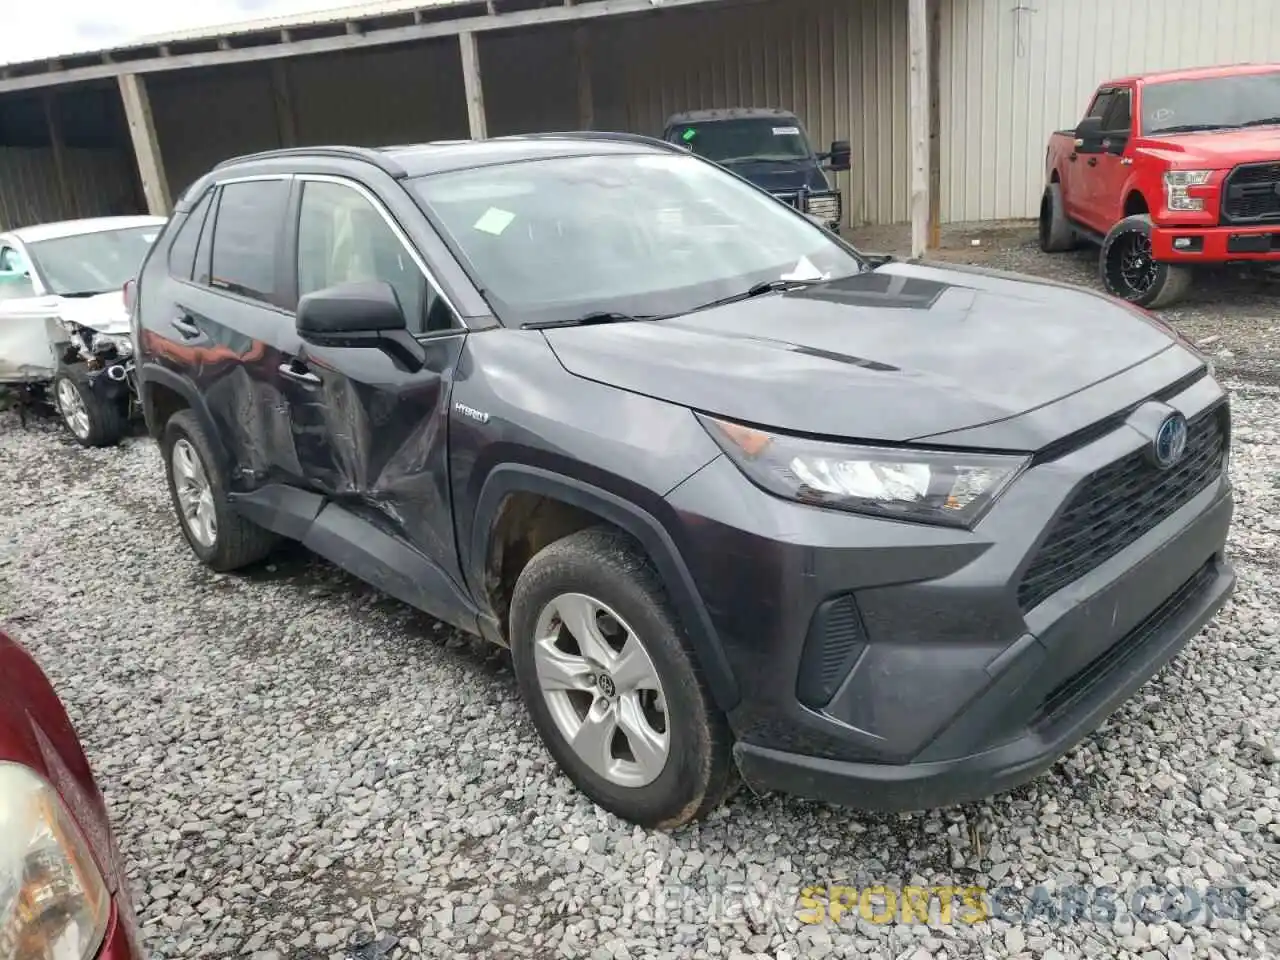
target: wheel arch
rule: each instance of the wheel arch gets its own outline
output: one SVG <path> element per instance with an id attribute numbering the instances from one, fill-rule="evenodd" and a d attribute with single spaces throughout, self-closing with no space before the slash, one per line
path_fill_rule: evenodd
<path id="1" fill-rule="evenodd" d="M 1122 218 L 1143 214 L 1150 214 L 1153 208 L 1140 188 L 1132 182 L 1126 185 L 1122 210 Z"/>
<path id="2" fill-rule="evenodd" d="M 478 497 L 471 537 L 469 578 L 478 604 L 505 635 L 507 610 L 501 595 L 503 578 L 511 575 L 512 563 L 504 560 L 504 526 L 513 509 L 539 512 L 532 547 L 548 537 L 555 539 L 597 523 L 606 523 L 625 532 L 643 549 L 657 570 L 686 631 L 718 707 L 727 712 L 737 705 L 740 696 L 738 687 L 712 621 L 700 597 L 695 583 L 670 534 L 655 515 L 628 500 L 577 478 L 525 464 L 501 464 L 489 473 Z"/>
<path id="3" fill-rule="evenodd" d="M 219 459 L 218 467 L 229 472 L 231 458 L 207 406 L 196 387 L 190 380 L 171 370 L 153 363 L 148 363 L 138 367 L 138 380 L 140 400 L 148 433 L 156 441 L 162 437 L 165 424 L 172 415 L 182 409 L 190 409 L 197 418 L 214 448 L 214 453 Z"/>

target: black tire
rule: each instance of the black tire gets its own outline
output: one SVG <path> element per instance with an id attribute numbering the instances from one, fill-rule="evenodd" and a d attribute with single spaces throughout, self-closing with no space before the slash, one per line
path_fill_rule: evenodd
<path id="1" fill-rule="evenodd" d="M 182 531 L 193 552 L 202 563 L 218 572 L 228 572 L 245 567 L 266 557 L 279 541 L 277 536 L 237 514 L 228 501 L 226 479 L 217 465 L 212 445 L 194 414 L 189 410 L 182 410 L 172 416 L 164 426 L 161 444 L 170 496 Z M 195 453 L 209 486 L 216 520 L 216 528 L 211 544 L 203 543 L 193 532 L 180 500 L 174 465 L 174 449 L 183 440 Z"/>
<path id="2" fill-rule="evenodd" d="M 1063 252 L 1075 249 L 1078 245 L 1078 238 L 1065 213 L 1060 184 L 1051 182 L 1046 188 L 1042 197 L 1039 220 L 1039 241 L 1043 252 Z"/>
<path id="3" fill-rule="evenodd" d="M 78 443 L 86 447 L 105 447 L 117 445 L 126 432 L 127 416 L 124 404 L 116 400 L 105 400 L 99 397 L 84 379 L 72 370 L 62 370 L 55 377 L 53 394 L 59 414 L 68 430 Z M 73 393 L 80 407 L 79 412 L 63 403 L 64 391 Z M 82 413 L 82 418 L 77 418 L 75 413 Z"/>
<path id="4" fill-rule="evenodd" d="M 1101 282 L 1108 293 L 1135 305 L 1153 309 L 1166 307 L 1181 300 L 1189 289 L 1193 275 L 1189 267 L 1155 261 L 1151 255 L 1152 220 L 1149 214 L 1140 214 L 1124 218 L 1112 228 L 1102 244 L 1099 260 L 1099 274 Z"/>
<path id="5" fill-rule="evenodd" d="M 643 553 L 621 532 L 601 526 L 578 532 L 547 546 L 529 561 L 515 585 L 510 616 L 512 658 L 521 693 L 537 730 L 555 761 L 577 787 L 603 808 L 628 821 L 650 828 L 670 829 L 698 819 L 720 806 L 738 785 L 729 725 L 714 703 L 660 579 Z M 534 655 L 536 625 L 543 611 L 556 598 L 569 593 L 583 593 L 610 607 L 630 627 L 648 654 L 665 696 L 665 724 L 669 745 L 662 771 L 648 785 L 628 786 L 613 782 L 593 770 L 576 752 L 558 726 L 539 681 Z"/>

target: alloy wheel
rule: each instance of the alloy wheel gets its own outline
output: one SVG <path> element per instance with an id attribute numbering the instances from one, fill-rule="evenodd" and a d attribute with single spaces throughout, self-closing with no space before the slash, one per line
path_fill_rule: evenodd
<path id="1" fill-rule="evenodd" d="M 569 593 L 557 596 L 542 609 L 535 628 L 534 659 L 538 683 L 555 724 L 567 743 L 595 774 L 618 786 L 639 788 L 655 781 L 666 765 L 671 747 L 665 696 L 654 664 L 640 637 L 613 609 L 585 594 Z"/>
<path id="2" fill-rule="evenodd" d="M 187 439 L 178 439 L 173 448 L 172 463 L 174 483 L 184 522 L 192 537 L 204 548 L 215 547 L 217 536 L 217 521 L 212 488 L 203 465 L 192 444 Z"/>
<path id="3" fill-rule="evenodd" d="M 1108 267 L 1113 287 L 1130 299 L 1136 299 L 1149 293 L 1156 283 L 1159 266 L 1153 257 L 1151 239 L 1139 231 L 1130 231 L 1117 238 L 1111 248 Z"/>
<path id="4" fill-rule="evenodd" d="M 81 441 L 88 438 L 91 428 L 89 413 L 79 391 L 70 379 L 64 377 L 57 382 L 57 398 L 59 410 L 69 428 Z"/>

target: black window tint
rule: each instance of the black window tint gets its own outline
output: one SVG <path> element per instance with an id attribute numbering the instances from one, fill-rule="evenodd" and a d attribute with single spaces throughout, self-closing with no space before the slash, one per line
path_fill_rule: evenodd
<path id="1" fill-rule="evenodd" d="M 197 283 L 203 285 L 208 285 L 210 281 L 211 250 L 219 206 L 220 190 L 216 189 L 210 192 L 210 205 L 204 225 L 199 234 L 199 239 L 195 257 L 192 279 Z"/>
<path id="2" fill-rule="evenodd" d="M 276 299 L 276 276 L 279 233 L 285 218 L 288 196 L 288 182 L 281 180 L 263 180 L 227 184 L 222 187 L 213 238 L 210 286 L 243 296 L 270 302 Z"/>
<path id="3" fill-rule="evenodd" d="M 168 262 L 171 275 L 182 279 L 191 279 L 196 252 L 201 232 L 212 197 L 211 190 L 190 213 L 180 227 L 170 247 Z"/>
<path id="4" fill-rule="evenodd" d="M 1129 90 L 1118 90 L 1111 101 L 1103 118 L 1103 126 L 1106 131 L 1117 133 L 1127 133 L 1131 125 L 1131 102 Z"/>
<path id="5" fill-rule="evenodd" d="M 1098 94 L 1086 116 L 1088 118 L 1103 118 L 1114 97 L 1114 91 L 1108 90 Z"/>
<path id="6" fill-rule="evenodd" d="M 298 246 L 298 296 L 347 282 L 384 280 L 394 288 L 411 333 L 448 329 L 451 324 L 446 304 L 433 304 L 433 292 L 425 277 L 397 235 L 376 208 L 356 190 L 341 184 L 326 182 L 307 182 L 303 189 L 299 221 Z"/>

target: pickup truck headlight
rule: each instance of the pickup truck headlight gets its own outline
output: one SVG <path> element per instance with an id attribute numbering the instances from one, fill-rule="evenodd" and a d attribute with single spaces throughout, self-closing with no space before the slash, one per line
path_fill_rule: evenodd
<path id="1" fill-rule="evenodd" d="M 1183 170 L 1181 171 L 1166 171 L 1163 176 L 1165 187 L 1167 208 L 1172 211 L 1185 211 L 1190 212 L 1204 210 L 1204 198 L 1188 196 L 1188 187 L 1207 185 L 1213 171 L 1205 170 Z"/>
<path id="2" fill-rule="evenodd" d="M 767 431 L 701 415 L 701 422 L 745 475 L 759 486 L 779 496 L 809 504 L 901 520 L 970 528 L 1026 465 L 1029 457 L 953 451 L 858 446 L 806 439 Z"/>
<path id="3" fill-rule="evenodd" d="M 17 960 L 85 960 L 96 953 L 104 938 L 110 915 L 110 898 L 102 877 L 77 826 L 50 785 L 27 767 L 0 761 L 0 956 Z"/>
<path id="4" fill-rule="evenodd" d="M 806 202 L 806 212 L 821 219 L 826 223 L 837 223 L 841 218 L 841 200 L 838 194 L 831 193 L 829 194 L 813 194 L 808 196 Z"/>

